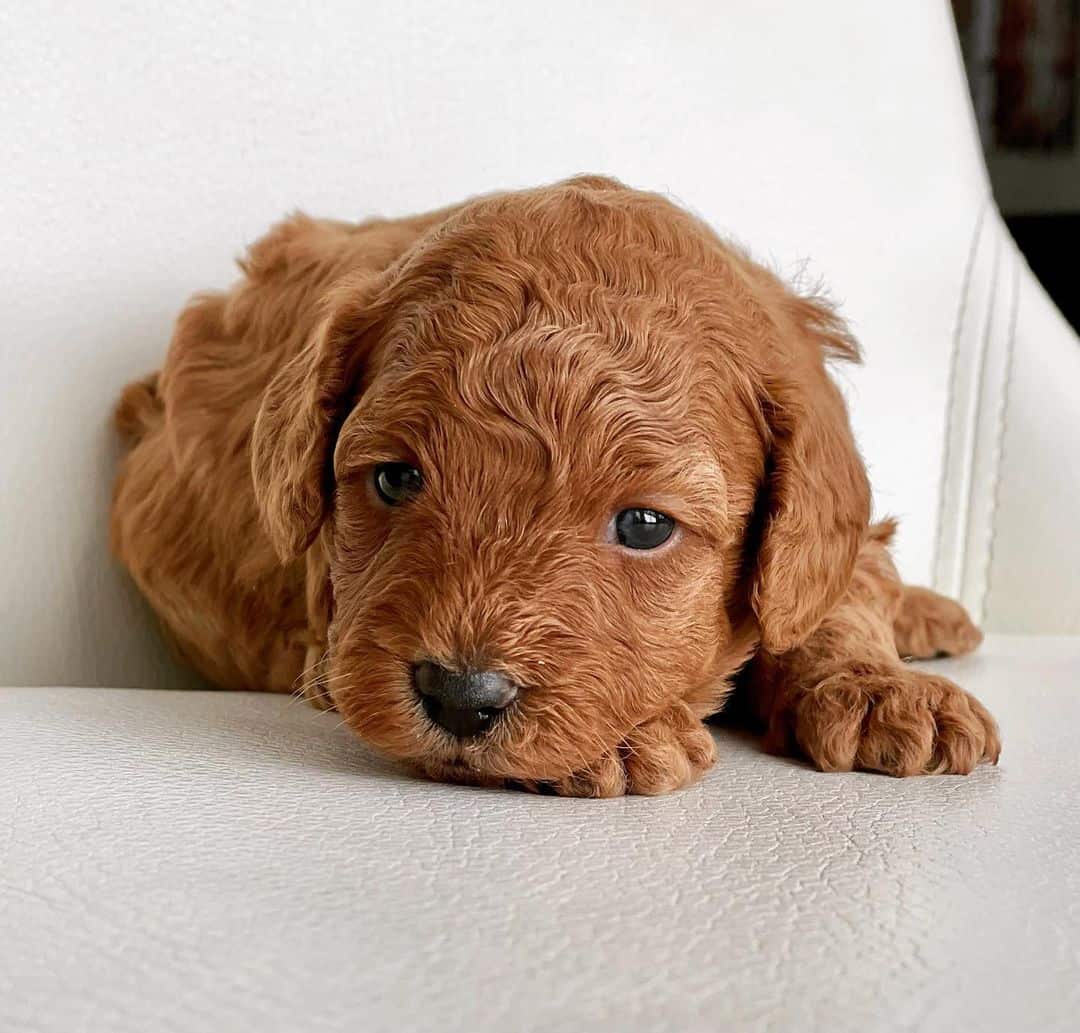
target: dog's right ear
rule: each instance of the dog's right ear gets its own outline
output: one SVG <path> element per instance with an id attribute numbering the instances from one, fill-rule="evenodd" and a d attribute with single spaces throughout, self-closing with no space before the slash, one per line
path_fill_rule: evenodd
<path id="1" fill-rule="evenodd" d="M 337 434 L 351 403 L 373 340 L 380 307 L 378 299 L 384 278 L 369 274 L 340 282 L 325 301 L 325 312 L 300 352 L 276 374 L 266 390 L 254 427 L 252 446 L 252 474 L 256 500 L 264 526 L 282 562 L 289 562 L 304 553 L 316 536 L 324 520 L 333 488 L 330 462 Z"/>

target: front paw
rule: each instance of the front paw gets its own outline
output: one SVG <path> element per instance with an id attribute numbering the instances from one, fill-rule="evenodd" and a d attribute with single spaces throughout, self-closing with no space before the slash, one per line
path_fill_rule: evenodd
<path id="1" fill-rule="evenodd" d="M 944 677 L 913 670 L 904 669 L 882 673 L 840 672 L 785 701 L 773 716 L 766 745 L 779 752 L 794 746 L 823 771 L 869 770 L 899 776 L 926 774 L 967 774 L 983 761 L 997 762 L 1000 751 L 999 733 L 992 717 L 977 700 Z"/>
<path id="2" fill-rule="evenodd" d="M 688 786 L 699 779 L 714 763 L 716 755 L 714 739 L 702 722 L 694 716 L 686 705 L 680 702 L 668 710 L 636 727 L 616 749 L 607 752 L 586 769 L 552 782 L 522 782 L 521 787 L 531 791 L 551 793 L 562 796 L 604 798 L 626 795 L 660 795 Z"/>

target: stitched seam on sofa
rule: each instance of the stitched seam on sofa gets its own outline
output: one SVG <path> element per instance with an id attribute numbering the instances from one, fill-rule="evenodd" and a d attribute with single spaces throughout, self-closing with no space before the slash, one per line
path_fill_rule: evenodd
<path id="1" fill-rule="evenodd" d="M 986 308 L 986 318 L 977 359 L 977 371 L 972 396 L 972 421 L 968 430 L 970 443 L 968 468 L 964 480 L 965 503 L 960 507 L 964 515 L 959 597 L 978 616 L 982 605 L 983 593 L 978 582 L 974 581 L 975 576 L 983 574 L 973 561 L 969 563 L 968 550 L 972 540 L 975 520 L 975 498 L 980 494 L 976 482 L 980 456 L 984 453 L 983 428 L 989 407 L 985 400 L 990 355 L 994 344 L 995 328 L 999 334 L 1001 323 L 999 311 L 998 286 L 1001 276 L 1004 242 L 1004 228 L 999 226 L 999 232 L 995 235 L 993 257 Z"/>
<path id="2" fill-rule="evenodd" d="M 1019 310 L 1021 263 L 1013 244 L 1013 267 L 1011 309 L 1007 339 L 1003 380 L 999 402 L 994 461 L 994 474 L 991 491 L 990 529 L 985 560 L 984 592 L 980 604 L 978 621 L 981 623 L 987 619 L 991 595 L 994 553 L 998 527 L 998 517 L 1012 380 L 1015 362 L 1015 343 Z"/>
<path id="3" fill-rule="evenodd" d="M 960 344 L 967 315 L 968 303 L 975 264 L 987 212 L 991 202 L 990 196 L 986 194 L 980 207 L 974 226 L 963 273 L 960 296 L 952 338 L 949 379 L 947 384 L 945 438 L 938 492 L 938 509 L 932 572 L 936 588 L 948 590 L 958 586 L 942 585 L 941 566 L 944 560 L 946 524 L 946 487 L 952 474 L 951 465 L 956 459 L 952 446 L 952 439 L 959 417 L 956 411 L 956 395 L 959 372 Z"/>

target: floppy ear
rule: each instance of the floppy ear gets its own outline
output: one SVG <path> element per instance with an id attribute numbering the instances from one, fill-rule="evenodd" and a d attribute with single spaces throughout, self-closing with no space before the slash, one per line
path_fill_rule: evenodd
<path id="1" fill-rule="evenodd" d="M 784 653 L 805 641 L 847 588 L 870 515 L 870 490 L 865 468 L 855 445 L 843 397 L 826 372 L 824 360 L 830 356 L 858 361 L 858 349 L 838 317 L 822 303 L 788 294 L 779 330 L 786 336 L 775 371 L 766 376 L 764 408 L 772 440 L 766 486 L 767 509 L 750 599 L 758 619 L 763 647 L 772 654 Z"/>
<path id="2" fill-rule="evenodd" d="M 282 562 L 293 560 L 309 548 L 326 516 L 331 488 L 330 459 L 338 430 L 343 421 L 370 346 L 376 306 L 374 299 L 381 279 L 367 274 L 360 280 L 344 281 L 331 292 L 325 306 L 327 314 L 319 321 L 302 350 L 278 372 L 268 386 L 255 423 L 252 442 L 252 474 L 256 499 L 264 526 Z"/>

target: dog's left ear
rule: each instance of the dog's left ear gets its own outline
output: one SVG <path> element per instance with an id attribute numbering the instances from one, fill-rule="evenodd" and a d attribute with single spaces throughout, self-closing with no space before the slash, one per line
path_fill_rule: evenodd
<path id="1" fill-rule="evenodd" d="M 332 489 L 330 462 L 336 436 L 351 404 L 374 334 L 382 277 L 368 274 L 360 279 L 343 282 L 335 287 L 324 303 L 326 312 L 299 353 L 278 372 L 266 389 L 254 428 L 252 444 L 252 473 L 256 499 L 264 526 L 282 563 L 298 558 L 311 545 L 325 518 Z"/>
<path id="2" fill-rule="evenodd" d="M 751 591 L 751 602 L 759 622 L 763 648 L 777 655 L 798 646 L 809 636 L 847 588 L 870 517 L 871 495 L 865 467 L 855 444 L 844 399 L 824 368 L 828 357 L 858 361 L 858 349 L 843 323 L 826 304 L 785 291 L 777 309 L 776 329 L 781 339 L 765 379 L 762 407 L 770 429 L 771 445 L 766 485 L 767 510 Z"/>

